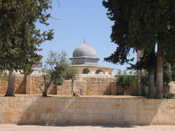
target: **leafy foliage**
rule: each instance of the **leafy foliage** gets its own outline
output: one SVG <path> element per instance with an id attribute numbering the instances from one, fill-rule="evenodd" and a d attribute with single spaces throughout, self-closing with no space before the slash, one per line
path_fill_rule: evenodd
<path id="1" fill-rule="evenodd" d="M 170 99 L 175 99 L 175 94 L 168 94 L 167 98 Z"/>
<path id="2" fill-rule="evenodd" d="M 125 93 L 124 92 L 129 89 L 130 90 L 130 94 L 133 95 L 138 95 L 138 89 L 137 80 L 137 76 L 127 75 L 121 75 L 116 77 L 118 78 L 117 81 L 117 87 L 119 87 L 124 91 L 120 92 L 119 93 L 119 94 L 124 95 Z"/>
<path id="3" fill-rule="evenodd" d="M 5 71 L 3 70 L 7 70 L 10 72 L 17 71 L 21 71 L 26 74 L 30 74 L 32 71 L 32 65 L 36 64 L 41 60 L 42 56 L 37 53 L 42 49 L 39 48 L 40 44 L 47 40 L 51 40 L 53 37 L 53 31 L 51 30 L 45 31 L 41 31 L 41 30 L 37 28 L 36 23 L 39 24 L 46 25 L 50 24 L 46 21 L 49 19 L 50 15 L 48 12 L 48 9 L 51 8 L 51 1 L 49 0 L 0 0 L 0 30 L 1 28 L 0 35 L 0 70 Z M 7 92 L 6 96 L 14 96 L 12 87 L 9 86 Z M 10 78 L 12 77 L 9 77 L 9 82 L 10 84 Z M 13 73 L 9 73 L 9 75 L 11 74 Z"/>
<path id="4" fill-rule="evenodd" d="M 36 27 L 36 23 L 41 24 L 48 25 L 47 21 L 50 16 L 50 15 L 47 11 L 51 6 L 50 0 L 21 0 L 23 1 L 15 0 L 0 0 L 0 30 L 1 28 L 0 37 L 0 69 L 3 70 L 11 70 L 9 71 L 18 70 L 22 70 L 25 72 L 30 72 L 32 65 L 37 63 L 41 58 L 41 55 L 38 54 L 40 44 L 46 40 L 51 40 L 52 38 L 53 33 L 51 30 L 42 32 L 41 30 Z"/>
<path id="5" fill-rule="evenodd" d="M 112 28 L 111 41 L 118 45 L 114 53 L 112 53 L 109 57 L 104 59 L 110 62 L 123 64 L 132 60 L 128 57 L 130 54 L 131 50 L 135 51 L 142 50 L 144 54 L 140 61 L 135 65 L 137 69 L 145 69 L 149 72 L 155 72 L 155 82 L 153 82 L 156 87 L 156 92 L 157 98 L 163 98 L 163 66 L 164 62 L 171 64 L 175 62 L 173 57 L 175 54 L 174 50 L 175 48 L 174 44 L 175 36 L 175 0 L 141 0 L 143 1 L 137 0 L 107 0 L 103 1 L 103 5 L 107 8 L 107 12 L 108 18 L 114 22 Z M 157 45 L 157 51 L 154 50 Z"/>
<path id="6" fill-rule="evenodd" d="M 127 57 L 131 49 L 134 48 L 135 51 L 140 50 L 140 49 L 146 51 L 148 54 L 154 50 L 156 42 L 158 44 L 158 48 L 160 53 L 164 55 L 167 59 L 174 55 L 174 51 L 175 29 L 175 0 L 141 0 L 143 1 L 137 0 L 107 0 L 102 3 L 108 10 L 107 14 L 110 20 L 114 21 L 114 25 L 112 27 L 112 32 L 111 37 L 112 41 L 118 45 L 116 51 L 109 57 L 105 60 L 115 63 L 122 63 L 130 61 Z"/>
<path id="7" fill-rule="evenodd" d="M 41 85 L 43 93 L 43 96 L 47 96 L 48 89 L 53 85 L 57 86 L 58 85 L 62 85 L 64 81 L 65 80 L 74 79 L 77 72 L 71 66 L 70 68 L 69 62 L 66 56 L 66 53 L 64 52 L 59 53 L 55 52 L 50 52 L 46 61 L 45 64 L 43 76 L 43 85 Z"/>

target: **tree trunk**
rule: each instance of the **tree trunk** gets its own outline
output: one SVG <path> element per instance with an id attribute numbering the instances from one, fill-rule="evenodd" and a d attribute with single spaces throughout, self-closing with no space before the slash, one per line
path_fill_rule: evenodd
<path id="1" fill-rule="evenodd" d="M 139 96 L 143 95 L 143 91 L 141 90 L 143 90 L 141 84 L 141 80 L 142 72 L 139 68 L 139 70 L 137 70 L 138 84 L 137 82 L 138 86 L 138 94 Z"/>
<path id="2" fill-rule="evenodd" d="M 48 95 L 47 91 L 48 93 L 48 88 L 46 87 L 44 87 L 44 91 L 42 92 L 42 96 L 45 97 L 49 96 Z"/>
<path id="3" fill-rule="evenodd" d="M 31 82 L 31 78 L 30 77 L 32 76 L 25 74 L 24 75 L 26 81 L 25 86 L 25 92 L 26 94 L 30 94 L 31 93 L 30 90 Z"/>
<path id="4" fill-rule="evenodd" d="M 75 86 L 75 79 L 71 79 L 72 92 L 72 96 L 79 96 L 80 94 L 80 93 Z"/>
<path id="5" fill-rule="evenodd" d="M 165 85 L 164 83 L 164 97 L 168 98 L 167 97 L 169 92 L 169 84 L 172 80 L 172 67 L 170 63 L 168 63 L 167 71 L 168 73 L 167 72 L 168 77 L 167 75 L 168 79 L 168 81 L 167 81 Z M 164 70 L 164 72 L 165 72 L 165 71 Z M 164 81 L 165 81 L 165 80 L 164 79 Z"/>
<path id="6" fill-rule="evenodd" d="M 27 93 L 27 84 L 28 86 L 27 81 L 28 75 L 26 74 L 24 74 L 24 80 L 23 78 L 24 82 L 24 85 L 25 93 Z"/>
<path id="7" fill-rule="evenodd" d="M 8 82 L 8 86 L 7 91 L 5 96 L 15 96 L 14 93 L 15 85 L 16 77 L 14 72 L 10 71 L 9 74 Z"/>
<path id="8" fill-rule="evenodd" d="M 143 89 L 141 84 L 142 70 L 139 64 L 139 68 L 137 70 L 138 84 L 138 94 L 139 96 L 143 95 Z M 137 60 L 138 64 L 141 60 L 141 59 L 143 56 L 144 51 L 142 50 L 137 50 Z"/>
<path id="9" fill-rule="evenodd" d="M 163 86 L 164 88 L 163 83 L 163 57 L 162 56 L 158 54 L 157 57 L 157 62 L 156 77 L 156 82 L 157 94 L 157 98 L 161 98 L 159 99 L 163 98 L 163 88 L 164 90 Z"/>
<path id="10" fill-rule="evenodd" d="M 71 86 L 72 90 L 71 88 L 72 92 L 72 94 L 71 92 L 72 96 L 75 96 L 74 87 L 74 79 L 71 79 Z"/>
<path id="11" fill-rule="evenodd" d="M 172 80 L 172 67 L 170 63 L 168 65 L 168 72 L 169 82 L 173 81 Z"/>
<path id="12" fill-rule="evenodd" d="M 150 70 L 149 75 L 149 96 L 150 98 L 154 98 L 155 96 L 156 89 L 155 86 L 155 74 L 154 70 Z"/>

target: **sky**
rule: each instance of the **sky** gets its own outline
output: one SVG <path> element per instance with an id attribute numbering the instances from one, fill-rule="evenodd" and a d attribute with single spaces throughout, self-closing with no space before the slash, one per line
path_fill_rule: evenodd
<path id="1" fill-rule="evenodd" d="M 45 59 L 49 51 L 65 51 L 68 55 L 68 57 L 72 57 L 73 50 L 78 47 L 85 41 L 96 50 L 97 54 L 97 55 L 100 59 L 99 65 L 111 67 L 115 69 L 122 69 L 126 68 L 126 65 L 122 66 L 105 62 L 103 58 L 108 56 L 115 50 L 116 46 L 116 45 L 111 42 L 110 38 L 112 22 L 107 17 L 106 13 L 106 9 L 102 6 L 102 1 L 104 0 L 53 0 L 53 7 L 50 11 L 52 16 L 49 21 L 50 25 L 49 28 L 53 28 L 55 33 L 54 35 L 54 39 L 52 41 L 48 41 L 41 45 L 42 49 L 43 49 L 41 53 Z M 45 29 L 44 27 L 41 29 Z"/>

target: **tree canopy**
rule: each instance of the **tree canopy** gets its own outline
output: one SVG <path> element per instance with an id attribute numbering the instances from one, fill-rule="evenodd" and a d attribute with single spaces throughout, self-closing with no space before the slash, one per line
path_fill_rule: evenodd
<path id="1" fill-rule="evenodd" d="M 175 62 L 173 57 L 175 54 L 174 50 L 175 48 L 174 44 L 175 36 L 175 1 L 173 0 L 115 0 L 107 0 L 103 1 L 103 5 L 107 8 L 107 12 L 108 18 L 114 22 L 112 28 L 111 41 L 118 45 L 114 53 L 113 53 L 108 57 L 104 59 L 108 61 L 115 63 L 120 63 L 122 64 L 131 61 L 128 56 L 131 50 L 138 51 L 138 50 L 143 52 L 143 56 L 139 62 L 141 62 L 136 66 L 141 66 L 140 68 L 148 69 L 150 76 L 150 81 L 155 79 L 154 75 L 156 72 L 156 83 L 152 82 L 152 88 L 155 84 L 157 90 L 156 94 L 158 98 L 163 98 L 163 64 L 166 62 L 171 63 Z M 155 51 L 156 47 L 157 45 L 157 50 Z"/>
<path id="2" fill-rule="evenodd" d="M 62 53 L 56 52 L 50 51 L 52 52 L 49 52 L 48 56 L 45 62 L 43 72 L 43 83 L 41 87 L 42 93 L 43 91 L 43 96 L 47 96 L 48 89 L 52 86 L 51 85 L 57 86 L 58 85 L 62 85 L 64 81 L 64 80 L 68 80 L 72 79 L 72 80 L 74 79 L 76 74 L 77 74 L 77 71 L 71 67 L 69 61 L 65 52 L 60 52 Z"/>
<path id="3" fill-rule="evenodd" d="M 51 40 L 53 35 L 53 34 L 52 30 L 44 31 L 42 31 L 38 28 L 37 28 L 36 24 L 41 24 L 48 25 L 47 21 L 50 16 L 49 12 L 47 10 L 52 7 L 51 6 L 50 0 L 21 0 L 23 1 L 15 0 L 0 0 L 0 30 L 1 28 L 0 35 L 0 69 L 3 70 L 23 70 L 26 72 L 31 69 L 31 66 L 36 63 L 41 59 L 41 55 L 38 54 L 40 44 L 46 40 Z"/>
<path id="4" fill-rule="evenodd" d="M 110 20 L 114 21 L 112 28 L 111 40 L 118 45 L 116 51 L 109 57 L 105 60 L 116 63 L 119 62 L 121 63 L 128 62 L 128 57 L 129 52 L 133 47 L 135 50 L 143 50 L 148 53 L 154 50 L 156 44 L 158 44 L 158 49 L 161 54 L 168 58 L 174 55 L 175 25 L 175 0 L 141 0 L 143 1 L 137 0 L 108 0 L 103 2 L 103 4 L 107 9 L 107 14 Z M 168 59 L 171 60 L 173 59 Z"/>
<path id="5" fill-rule="evenodd" d="M 42 57 L 42 56 L 38 54 L 40 44 L 47 40 L 51 40 L 53 37 L 53 32 L 52 30 L 42 31 L 37 27 L 37 24 L 47 25 L 50 24 L 46 21 L 50 18 L 50 14 L 48 11 L 49 8 L 51 8 L 51 1 L 49 0 L 0 0 L 0 70 L 2 71 L 7 70 L 11 73 L 8 74 L 11 75 L 13 71 L 22 71 L 27 74 L 32 72 L 32 65 L 37 64 Z M 10 86 L 15 84 L 10 84 L 11 77 L 9 75 L 9 84 L 6 96 L 13 96 L 13 90 L 15 88 Z"/>

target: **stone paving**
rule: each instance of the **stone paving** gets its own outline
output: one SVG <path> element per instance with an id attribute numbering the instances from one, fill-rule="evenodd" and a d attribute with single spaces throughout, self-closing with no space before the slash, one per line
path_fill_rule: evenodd
<path id="1" fill-rule="evenodd" d="M 175 126 L 126 126 L 108 125 L 83 125 L 85 126 L 77 125 L 72 125 L 52 126 L 47 126 L 29 125 L 0 125 L 0 131 L 175 131 Z"/>

